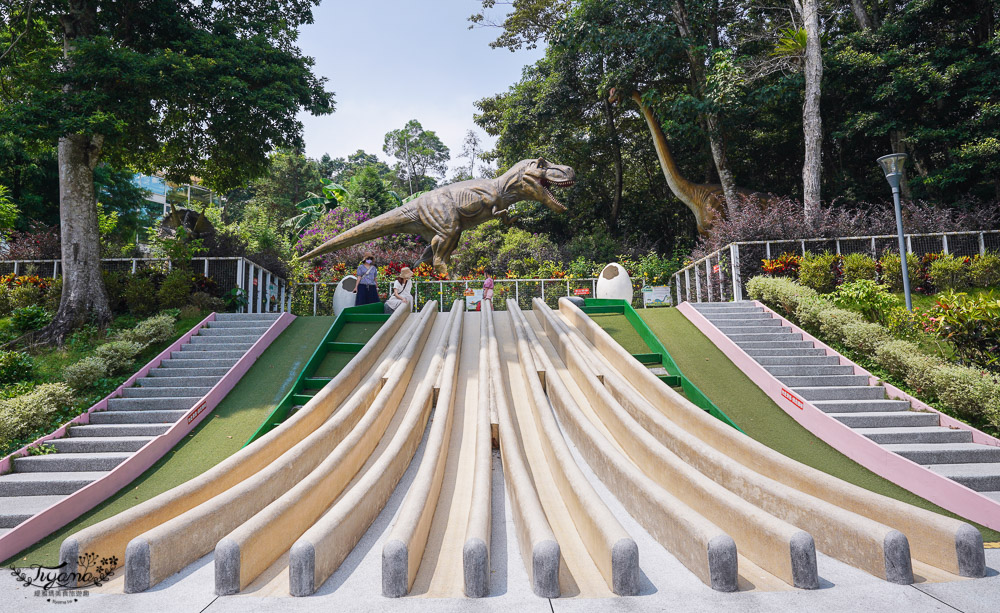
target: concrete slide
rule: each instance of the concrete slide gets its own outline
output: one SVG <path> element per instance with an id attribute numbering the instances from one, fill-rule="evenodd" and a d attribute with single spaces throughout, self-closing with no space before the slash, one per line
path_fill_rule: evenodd
<path id="1" fill-rule="evenodd" d="M 890 583 L 912 584 L 915 575 L 939 581 L 984 576 L 985 562 L 980 535 L 969 525 L 873 494 L 785 458 L 710 416 L 665 385 L 567 299 L 555 311 L 536 299 L 530 312 L 508 300 L 506 311 L 467 312 L 458 300 L 444 313 L 431 301 L 418 313 L 396 312 L 337 377 L 286 422 L 203 475 L 130 510 L 77 533 L 63 543 L 62 560 L 72 565 L 80 554 L 118 555 L 124 562 L 123 592 L 143 592 L 210 555 L 214 564 L 214 590 L 218 595 L 309 596 L 338 584 L 357 567 L 357 555 L 380 557 L 381 583 L 371 590 L 386 597 L 475 598 L 490 596 L 495 588 L 494 513 L 506 502 L 514 536 L 505 548 L 512 563 L 523 564 L 530 590 L 540 597 L 609 598 L 642 594 L 643 575 L 635 524 L 705 585 L 717 591 L 811 589 L 821 586 L 820 552 Z M 494 464 L 494 432 L 499 443 L 499 464 Z M 502 482 L 492 479 L 496 467 L 502 468 Z"/>

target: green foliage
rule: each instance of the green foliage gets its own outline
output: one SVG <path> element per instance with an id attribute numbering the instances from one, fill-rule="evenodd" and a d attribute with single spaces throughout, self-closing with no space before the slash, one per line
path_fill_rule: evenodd
<path id="1" fill-rule="evenodd" d="M 56 313 L 60 305 L 63 281 L 63 277 L 60 277 L 52 280 L 44 294 L 44 299 L 42 305 L 45 309 L 52 313 Z"/>
<path id="2" fill-rule="evenodd" d="M 802 304 L 817 304 L 820 300 L 818 293 L 811 288 L 805 287 L 790 279 L 784 278 L 773 278 L 758 276 L 750 279 L 746 286 L 749 297 L 758 300 L 776 309 L 786 317 L 793 316 Z"/>
<path id="3" fill-rule="evenodd" d="M 877 324 L 864 322 L 845 323 L 840 333 L 844 344 L 853 348 L 867 355 L 873 355 L 878 348 L 892 340 L 892 336 L 885 327 Z"/>
<path id="4" fill-rule="evenodd" d="M 16 351 L 0 350 L 0 385 L 6 385 L 31 379 L 34 366 L 34 360 L 27 353 Z"/>
<path id="5" fill-rule="evenodd" d="M 13 228 L 20 212 L 17 206 L 10 198 L 10 192 L 6 186 L 0 184 L 0 230 L 7 230 Z"/>
<path id="6" fill-rule="evenodd" d="M 33 456 L 48 455 L 58 453 L 58 449 L 53 444 L 45 443 L 40 443 L 28 448 L 28 455 Z"/>
<path id="7" fill-rule="evenodd" d="M 118 313 L 124 311 L 127 307 L 126 296 L 128 287 L 127 284 L 136 278 L 127 273 L 119 273 L 108 271 L 102 271 L 102 276 L 109 299 L 109 306 L 114 313 Z"/>
<path id="8" fill-rule="evenodd" d="M 190 304 L 201 311 L 209 311 L 220 312 L 225 311 L 226 305 L 223 299 L 217 298 L 205 292 L 195 292 L 190 297 Z"/>
<path id="9" fill-rule="evenodd" d="M 964 362 L 1000 370 L 1000 298 L 991 291 L 971 298 L 968 294 L 949 291 L 938 295 L 936 307 L 928 313 L 928 320 L 931 331 L 954 345 L 957 354 Z"/>
<path id="10" fill-rule="evenodd" d="M 969 266 L 969 278 L 970 284 L 974 287 L 994 287 L 1000 284 L 1000 255 L 989 252 L 982 256 L 977 256 L 973 258 Z"/>
<path id="11" fill-rule="evenodd" d="M 69 387 L 61 383 L 39 385 L 32 392 L 13 398 L 0 400 L 0 444 L 6 448 L 13 440 L 25 437 L 37 429 L 48 426 L 57 426 L 51 422 L 59 411 L 72 403 L 73 397 Z"/>
<path id="12" fill-rule="evenodd" d="M 124 300 L 129 311 L 134 315 L 143 316 L 153 313 L 157 308 L 157 291 L 155 286 L 149 278 L 141 276 L 136 276 L 126 283 L 123 294 Z"/>
<path id="13" fill-rule="evenodd" d="M 499 220 L 491 220 L 464 233 L 458 248 L 452 258 L 452 268 L 455 274 L 462 275 L 470 274 L 477 269 L 486 269 L 498 276 L 512 275 L 521 278 L 532 276 L 542 261 L 558 259 L 558 248 L 544 235 L 530 233 L 518 228 L 504 228 Z"/>
<path id="14" fill-rule="evenodd" d="M 879 284 L 872 280 L 859 280 L 840 285 L 833 293 L 831 297 L 834 303 L 841 307 L 858 312 L 868 321 L 886 325 L 890 311 L 899 305 L 898 299 L 888 291 L 888 286 Z"/>
<path id="15" fill-rule="evenodd" d="M 832 292 L 835 288 L 837 283 L 837 272 L 835 268 L 839 263 L 840 256 L 827 252 L 820 254 L 807 253 L 801 259 L 799 271 L 799 282 L 803 285 L 823 294 Z"/>
<path id="16" fill-rule="evenodd" d="M 12 310 L 28 307 L 37 306 L 42 303 L 44 292 L 39 286 L 32 284 L 23 284 L 10 289 L 10 305 Z"/>
<path id="17" fill-rule="evenodd" d="M 603 225 L 598 225 L 588 231 L 580 231 L 574 234 L 565 245 L 564 249 L 571 260 L 582 258 L 605 264 L 616 261 L 618 255 L 624 251 L 620 241 L 611 235 Z"/>
<path id="18" fill-rule="evenodd" d="M 386 154 L 399 160 L 396 171 L 401 184 L 413 187 L 407 192 L 411 194 L 420 189 L 426 189 L 426 178 L 433 176 L 444 177 L 450 155 L 448 147 L 443 144 L 435 132 L 423 128 L 419 121 L 412 119 L 402 128 L 385 133 L 383 150 Z"/>
<path id="19" fill-rule="evenodd" d="M 957 258 L 951 254 L 943 254 L 930 263 L 929 277 L 937 290 L 959 290 L 968 287 L 969 270 L 965 258 Z"/>
<path id="20" fill-rule="evenodd" d="M 179 308 L 187 304 L 188 300 L 194 289 L 193 276 L 189 271 L 182 269 L 175 269 L 166 275 L 157 292 L 157 299 L 161 308 Z"/>
<path id="21" fill-rule="evenodd" d="M 167 258 L 175 268 L 189 268 L 193 258 L 208 251 L 204 244 L 204 240 L 199 238 L 191 238 L 186 228 L 182 226 L 176 229 L 176 235 L 172 237 L 164 237 L 160 236 L 156 227 L 150 227 L 148 237 L 150 246 L 156 256 Z"/>
<path id="22" fill-rule="evenodd" d="M 865 280 L 875 281 L 877 277 L 877 262 L 871 257 L 863 253 L 851 253 L 843 257 L 842 269 L 843 279 L 843 283 Z"/>
<path id="23" fill-rule="evenodd" d="M 897 293 L 903 291 L 903 287 L 901 267 L 901 261 L 898 253 L 886 252 L 880 260 L 881 266 L 881 282 L 889 286 L 892 292 Z M 919 277 L 920 262 L 916 255 L 908 252 L 907 257 L 908 275 L 911 287 L 916 288 Z"/>
<path id="24" fill-rule="evenodd" d="M 63 370 L 63 379 L 70 387 L 78 392 L 84 391 L 95 385 L 97 381 L 103 378 L 109 374 L 109 365 L 104 359 L 94 356 L 90 356 L 69 365 Z"/>
<path id="25" fill-rule="evenodd" d="M 117 340 L 130 341 L 145 346 L 170 340 L 174 336 L 175 330 L 174 322 L 176 318 L 167 314 L 162 314 L 145 319 L 132 328 L 122 330 L 114 336 Z"/>
<path id="26" fill-rule="evenodd" d="M 104 361 L 107 366 L 107 373 L 112 375 L 127 372 L 132 366 L 135 358 L 145 348 L 142 344 L 131 341 L 121 340 L 107 343 L 100 346 L 94 351 L 94 356 Z"/>
<path id="27" fill-rule="evenodd" d="M 53 315 L 40 305 L 33 305 L 16 308 L 12 311 L 11 318 L 13 328 L 17 331 L 22 333 L 41 329 L 51 321 Z"/>
<path id="28" fill-rule="evenodd" d="M 247 293 L 241 288 L 233 288 L 224 295 L 223 299 L 226 306 L 226 310 L 234 312 L 244 308 L 248 305 Z"/>

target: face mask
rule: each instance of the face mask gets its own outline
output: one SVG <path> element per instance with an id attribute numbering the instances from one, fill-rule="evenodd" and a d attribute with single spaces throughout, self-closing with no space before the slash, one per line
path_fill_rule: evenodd
<path id="1" fill-rule="evenodd" d="M 372 265 L 372 261 L 371 259 L 367 259 L 366 261 L 365 259 L 365 263 L 370 265 L 371 263 Z"/>

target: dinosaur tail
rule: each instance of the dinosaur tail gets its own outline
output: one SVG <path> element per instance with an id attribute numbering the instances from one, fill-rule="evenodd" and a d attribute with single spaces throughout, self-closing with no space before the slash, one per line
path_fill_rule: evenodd
<path id="1" fill-rule="evenodd" d="M 409 221 L 405 216 L 401 207 L 389 211 L 341 233 L 296 259 L 301 260 L 309 260 L 324 254 L 349 247 L 395 232 Z"/>

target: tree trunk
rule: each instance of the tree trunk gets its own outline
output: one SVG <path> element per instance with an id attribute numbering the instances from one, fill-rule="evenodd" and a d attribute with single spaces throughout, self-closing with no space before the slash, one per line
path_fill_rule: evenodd
<path id="1" fill-rule="evenodd" d="M 621 202 L 623 187 L 623 167 L 619 135 L 614 120 L 613 110 L 611 102 L 605 98 L 603 102 L 603 108 L 609 131 L 612 151 L 614 157 L 615 171 L 615 188 L 613 194 L 613 199 L 609 219 L 609 228 L 612 232 L 616 231 L 621 208 Z"/>
<path id="2" fill-rule="evenodd" d="M 727 206 L 727 213 L 731 214 L 735 213 L 738 204 L 736 186 L 733 176 L 728 164 L 727 150 L 719 123 L 718 115 L 714 113 L 707 113 L 706 118 L 712 155 Z"/>
<path id="3" fill-rule="evenodd" d="M 862 0 L 851 0 L 851 8 L 853 13 L 857 20 L 862 31 L 872 30 L 873 24 L 871 17 L 865 7 Z"/>
<path id="4" fill-rule="evenodd" d="M 807 37 L 805 64 L 805 98 L 803 108 L 803 124 L 805 147 L 803 170 L 803 202 L 807 221 L 811 222 L 819 208 L 821 200 L 820 184 L 822 165 L 822 122 L 820 110 L 821 81 L 823 68 L 822 64 L 818 6 L 818 0 L 804 0 L 802 4 L 803 10 L 803 19 Z"/>

